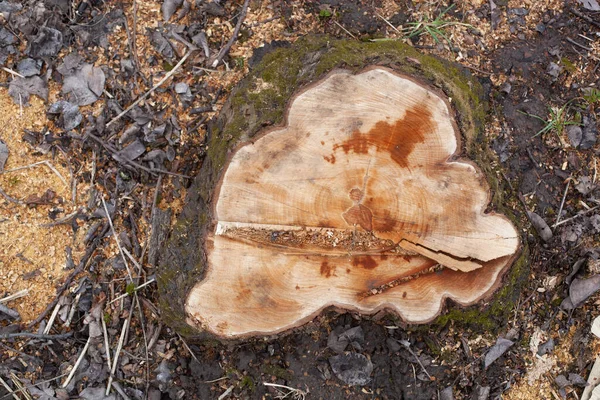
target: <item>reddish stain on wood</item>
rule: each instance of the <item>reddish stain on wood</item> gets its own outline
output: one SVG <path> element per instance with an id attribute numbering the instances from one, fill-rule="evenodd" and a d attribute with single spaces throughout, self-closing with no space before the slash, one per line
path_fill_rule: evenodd
<path id="1" fill-rule="evenodd" d="M 414 149 L 416 145 L 424 142 L 425 135 L 434 128 L 431 111 L 424 105 L 417 105 L 407 111 L 404 117 L 391 124 L 386 121 L 380 121 L 368 132 L 363 134 L 358 130 L 353 131 L 350 138 L 339 144 L 333 145 L 333 152 L 341 148 L 347 155 L 350 151 L 356 154 L 367 154 L 370 147 L 374 147 L 379 151 L 385 151 L 389 152 L 392 160 L 405 169 L 409 166 L 408 158 Z M 328 158 L 334 157 L 333 154 Z"/>
<path id="2" fill-rule="evenodd" d="M 370 270 L 376 268 L 378 265 L 377 261 L 371 256 L 369 255 L 365 255 L 367 256 L 356 256 L 352 258 L 352 265 L 356 267 L 359 266 L 365 269 L 369 269 Z"/>
<path id="3" fill-rule="evenodd" d="M 332 164 L 335 164 L 336 160 L 336 158 L 334 154 L 333 153 L 329 156 L 323 156 L 324 160 Z"/>
<path id="4" fill-rule="evenodd" d="M 332 275 L 334 274 L 336 268 L 334 265 L 330 265 L 327 261 L 323 261 L 321 264 L 320 271 L 321 275 L 322 275 L 328 278 Z"/>

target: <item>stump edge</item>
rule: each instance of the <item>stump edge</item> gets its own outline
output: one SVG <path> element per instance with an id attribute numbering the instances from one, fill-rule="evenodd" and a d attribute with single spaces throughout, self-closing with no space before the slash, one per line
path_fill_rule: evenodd
<path id="1" fill-rule="evenodd" d="M 525 222 L 513 212 L 520 203 L 502 176 L 501 170 L 484 134 L 488 105 L 482 84 L 466 69 L 456 64 L 431 55 L 421 54 L 408 45 L 396 41 L 364 42 L 335 39 L 329 36 L 310 36 L 300 39 L 288 47 L 279 47 L 263 56 L 262 60 L 236 85 L 220 113 L 209 124 L 206 139 L 207 149 L 201 170 L 188 190 L 184 208 L 178 217 L 168 240 L 163 243 L 157 268 L 160 310 L 163 321 L 189 340 L 206 340 L 217 339 L 210 333 L 201 331 L 186 322 L 185 303 L 189 291 L 203 276 L 206 264 L 203 241 L 212 218 L 212 197 L 232 149 L 250 139 L 265 127 L 282 124 L 287 106 L 293 95 L 305 86 L 319 80 L 336 68 L 344 68 L 356 73 L 369 66 L 381 66 L 412 77 L 441 91 L 451 99 L 452 112 L 462 136 L 460 154 L 475 162 L 485 175 L 491 192 L 489 210 L 497 211 L 507 216 L 519 229 Z M 445 327 L 449 322 L 466 329 L 494 331 L 503 326 L 511 313 L 529 273 L 529 253 L 526 240 L 521 239 L 522 250 L 491 292 L 486 295 L 487 300 L 471 306 L 449 305 L 446 299 L 441 313 L 432 323 L 421 325 L 411 325 L 411 331 Z M 407 327 L 398 317 L 390 314 L 399 325 Z M 256 91 L 257 83 L 265 89 Z"/>

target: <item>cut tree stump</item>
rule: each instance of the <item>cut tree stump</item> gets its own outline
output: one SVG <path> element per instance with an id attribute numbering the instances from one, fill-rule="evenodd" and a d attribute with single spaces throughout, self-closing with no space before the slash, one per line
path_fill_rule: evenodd
<path id="1" fill-rule="evenodd" d="M 208 158 L 210 176 L 199 177 L 193 188 L 199 207 L 206 212 L 190 225 L 190 215 L 183 217 L 166 252 L 160 277 L 167 288 L 172 270 L 168 256 L 181 257 L 185 239 L 201 246 L 200 255 L 190 256 L 197 269 L 188 269 L 187 282 L 178 285 L 190 288 L 182 305 L 187 325 L 221 339 L 274 334 L 302 325 L 330 306 L 371 315 L 383 309 L 390 310 L 409 323 L 426 323 L 438 316 L 447 297 L 462 305 L 474 304 L 499 285 L 501 274 L 514 261 L 520 250 L 518 233 L 508 218 L 487 210 L 491 194 L 485 176 L 474 163 L 460 157 L 461 135 L 445 95 L 429 85 L 385 66 L 371 66 L 358 70 L 334 69 L 290 98 L 283 127 L 259 129 L 240 135 L 223 148 L 223 141 L 212 143 L 225 158 Z M 270 83 L 258 78 L 262 91 L 271 90 Z M 190 226 L 196 226 L 199 233 L 189 236 Z M 162 308 L 172 312 L 175 308 L 166 303 Z"/>

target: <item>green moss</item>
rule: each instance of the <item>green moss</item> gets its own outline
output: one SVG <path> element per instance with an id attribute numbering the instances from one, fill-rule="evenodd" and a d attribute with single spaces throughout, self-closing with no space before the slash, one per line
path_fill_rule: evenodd
<path id="1" fill-rule="evenodd" d="M 243 388 L 241 389 L 246 388 L 252 392 L 253 392 L 255 388 L 255 384 L 253 380 L 250 376 L 246 375 L 244 376 L 243 376 L 240 382 L 240 387 Z"/>
<path id="2" fill-rule="evenodd" d="M 266 374 L 274 376 L 280 379 L 286 380 L 291 380 L 293 375 L 292 372 L 286 369 L 276 365 L 270 364 L 265 364 L 261 367 L 261 371 Z"/>
<path id="3" fill-rule="evenodd" d="M 441 354 L 441 350 L 439 346 L 427 335 L 426 335 L 422 338 L 423 340 L 427 346 L 431 354 L 436 356 Z"/>
<path id="4" fill-rule="evenodd" d="M 566 57 L 562 57 L 561 59 L 561 63 L 566 71 L 567 71 L 572 74 L 573 73 L 577 72 L 577 67 Z"/>
<path id="5" fill-rule="evenodd" d="M 431 325 L 439 329 L 446 327 L 450 322 L 456 327 L 463 329 L 469 329 L 478 331 L 483 330 L 491 333 L 495 333 L 500 329 L 504 327 L 506 322 L 511 316 L 520 293 L 527 279 L 529 271 L 528 256 L 530 254 L 526 245 L 521 254 L 510 269 L 503 281 L 502 288 L 496 292 L 486 307 L 474 306 L 464 308 L 456 307 L 450 309 L 438 317 Z M 415 327 L 418 332 L 420 327 Z"/>

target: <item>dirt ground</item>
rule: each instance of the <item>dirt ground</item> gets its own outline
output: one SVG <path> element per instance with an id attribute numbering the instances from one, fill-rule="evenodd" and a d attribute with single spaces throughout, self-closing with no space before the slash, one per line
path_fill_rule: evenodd
<path id="1" fill-rule="evenodd" d="M 0 343 L 0 398 L 173 399 L 579 399 L 600 348 L 600 340 L 590 333 L 591 322 L 600 314 L 600 253 L 598 245 L 600 218 L 597 180 L 600 43 L 600 11 L 590 9 L 596 1 L 473 0 L 469 1 L 265 0 L 239 1 L 216 0 L 114 1 L 27 0 L 0 3 L 0 164 L 0 304 Z M 307 34 L 326 34 L 351 40 L 398 40 L 462 65 L 482 82 L 491 105 L 486 133 L 513 194 L 523 200 L 510 205 L 524 221 L 528 208 L 548 223 L 553 235 L 542 240 L 539 223 L 523 227 L 522 238 L 530 247 L 530 272 L 508 324 L 487 330 L 453 323 L 427 328 L 401 325 L 393 316 L 364 317 L 329 310 L 304 327 L 275 339 L 255 339 L 234 344 L 190 343 L 162 323 L 157 306 L 155 274 L 157 238 L 152 236 L 152 217 L 164 209 L 181 210 L 188 185 L 201 166 L 205 151 L 206 123 L 218 113 L 232 87 L 248 72 L 270 42 L 272 47 L 284 46 Z M 365 367 L 353 358 L 334 358 L 357 353 L 373 365 L 366 384 L 350 385 L 339 375 Z M 241 19 L 239 34 L 221 58 L 218 54 L 227 44 Z M 584 299 L 570 309 L 562 302 L 577 295 Z M 509 339 L 513 344 L 499 352 L 493 345 Z M 492 364 L 485 361 L 492 351 L 500 355 Z M 122 117 L 117 116 L 130 105 L 136 105 Z"/>

